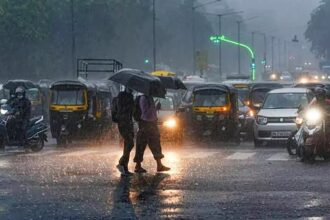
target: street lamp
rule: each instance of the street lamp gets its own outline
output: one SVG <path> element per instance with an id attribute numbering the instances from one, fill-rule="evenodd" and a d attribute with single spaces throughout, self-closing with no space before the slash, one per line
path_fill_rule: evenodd
<path id="1" fill-rule="evenodd" d="M 224 13 L 220 14 L 217 14 L 218 18 L 219 26 L 219 36 L 223 35 L 222 34 L 222 18 L 226 16 L 234 15 L 236 14 L 243 13 L 243 11 L 235 11 L 233 12 Z M 222 45 L 223 44 L 219 43 L 219 76 L 221 80 L 222 72 Z"/>
<path id="2" fill-rule="evenodd" d="M 241 32 L 241 23 L 244 22 L 252 20 L 258 17 L 259 16 L 256 16 L 252 17 L 242 20 L 237 21 L 238 33 L 237 38 L 238 44 L 242 43 L 240 42 Z M 241 53 L 240 49 L 241 50 L 240 46 L 238 46 L 238 73 L 240 76 L 241 72 L 241 58 L 240 53 Z"/>
<path id="3" fill-rule="evenodd" d="M 196 9 L 203 7 L 207 5 L 208 5 L 220 2 L 222 0 L 215 0 L 204 3 L 205 4 L 194 5 L 194 3 L 193 2 L 192 9 L 192 40 L 193 45 L 192 49 L 193 67 L 193 73 L 195 76 L 196 68 L 196 56 L 195 58 L 196 44 L 195 27 L 195 13 Z"/>

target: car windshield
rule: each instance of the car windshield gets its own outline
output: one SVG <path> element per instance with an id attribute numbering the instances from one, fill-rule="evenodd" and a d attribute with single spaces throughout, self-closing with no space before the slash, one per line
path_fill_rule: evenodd
<path id="1" fill-rule="evenodd" d="M 224 92 L 219 90 L 202 90 L 204 91 L 199 91 L 195 93 L 194 98 L 194 106 L 205 107 L 212 107 L 223 106 L 227 104 L 227 93 Z"/>
<path id="2" fill-rule="evenodd" d="M 251 97 L 252 105 L 259 106 L 261 106 L 264 101 L 265 98 L 268 91 L 264 90 L 256 90 L 252 92 Z"/>
<path id="3" fill-rule="evenodd" d="M 30 101 L 34 101 L 39 99 L 39 90 L 36 88 L 31 88 L 33 89 L 29 89 L 26 91 L 26 95 L 27 97 Z"/>
<path id="4" fill-rule="evenodd" d="M 238 97 L 242 100 L 244 101 L 248 99 L 248 92 L 249 92 L 248 88 L 239 88 L 237 89 L 238 95 Z"/>
<path id="5" fill-rule="evenodd" d="M 159 101 L 161 105 L 161 110 L 167 111 L 174 110 L 174 102 L 172 97 L 168 97 L 168 96 L 164 99 L 159 99 Z"/>
<path id="6" fill-rule="evenodd" d="M 82 105 L 85 103 L 84 100 L 84 90 L 57 90 L 52 92 L 52 97 L 51 102 L 52 104 L 61 105 Z"/>
<path id="7" fill-rule="evenodd" d="M 308 103 L 308 98 L 306 93 L 270 93 L 266 98 L 263 107 L 263 109 L 296 109 L 300 107 L 298 106 L 306 106 Z"/>

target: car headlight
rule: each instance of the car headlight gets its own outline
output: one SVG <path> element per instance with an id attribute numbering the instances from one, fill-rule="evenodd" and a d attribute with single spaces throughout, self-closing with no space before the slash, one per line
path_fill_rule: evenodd
<path id="1" fill-rule="evenodd" d="M 320 121 L 322 118 L 322 113 L 319 109 L 313 108 L 311 109 L 310 109 L 306 112 L 305 116 L 307 125 L 311 125 L 311 126 L 315 125 L 320 122 Z"/>
<path id="2" fill-rule="evenodd" d="M 263 125 L 267 124 L 267 118 L 262 116 L 258 116 L 257 119 L 257 123 L 261 125 Z"/>
<path id="3" fill-rule="evenodd" d="M 7 114 L 8 112 L 8 110 L 6 109 L 0 109 L 0 113 L 3 115 Z"/>
<path id="4" fill-rule="evenodd" d="M 303 118 L 299 117 L 296 117 L 295 122 L 297 125 L 301 125 L 303 122 Z"/>
<path id="5" fill-rule="evenodd" d="M 247 117 L 251 117 L 250 118 L 254 117 L 254 111 L 250 110 L 249 110 L 247 114 Z"/>
<path id="6" fill-rule="evenodd" d="M 164 122 L 163 125 L 168 128 L 175 128 L 177 125 L 177 121 L 176 120 L 172 118 L 173 119 L 169 119 Z"/>

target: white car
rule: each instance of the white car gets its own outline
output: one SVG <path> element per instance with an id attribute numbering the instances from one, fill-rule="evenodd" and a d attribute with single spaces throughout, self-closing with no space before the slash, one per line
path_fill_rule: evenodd
<path id="1" fill-rule="evenodd" d="M 297 112 L 300 106 L 306 106 L 312 100 L 314 96 L 310 90 L 305 88 L 283 88 L 273 90 L 268 93 L 262 106 L 258 113 L 257 112 L 256 119 L 254 125 L 254 142 L 256 147 L 261 146 L 266 143 L 274 141 L 282 142 L 287 140 L 290 135 L 297 130 L 295 121 L 297 114 Z"/>

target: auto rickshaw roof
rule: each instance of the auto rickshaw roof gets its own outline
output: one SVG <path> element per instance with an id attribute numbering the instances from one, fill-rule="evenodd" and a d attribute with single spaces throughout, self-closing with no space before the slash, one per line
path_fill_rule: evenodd
<path id="1" fill-rule="evenodd" d="M 272 89 L 283 88 L 284 86 L 282 84 L 273 82 L 255 82 L 257 83 L 253 83 L 250 85 L 250 89 L 252 90 L 259 89 L 267 88 Z"/>
<path id="2" fill-rule="evenodd" d="M 16 80 L 10 80 L 3 84 L 3 88 L 6 89 L 11 90 L 11 91 L 16 89 L 18 87 L 22 87 L 26 89 L 37 88 L 39 88 L 39 86 L 31 81 L 30 80 L 26 80 L 18 79 Z"/>
<path id="3" fill-rule="evenodd" d="M 187 90 L 192 90 L 196 87 L 202 85 L 207 84 L 206 82 L 196 81 L 183 81 L 183 84 L 186 86 Z"/>
<path id="4" fill-rule="evenodd" d="M 229 93 L 236 92 L 236 90 L 233 86 L 224 84 L 210 83 L 205 83 L 207 84 L 197 86 L 193 89 L 194 93 L 195 91 L 210 90 L 221 90 L 231 92 Z"/>
<path id="5" fill-rule="evenodd" d="M 68 88 L 72 87 L 70 88 L 78 87 L 88 89 L 88 85 L 77 80 L 60 80 L 62 81 L 57 81 L 53 83 L 50 85 L 50 89 L 61 88 Z"/>

